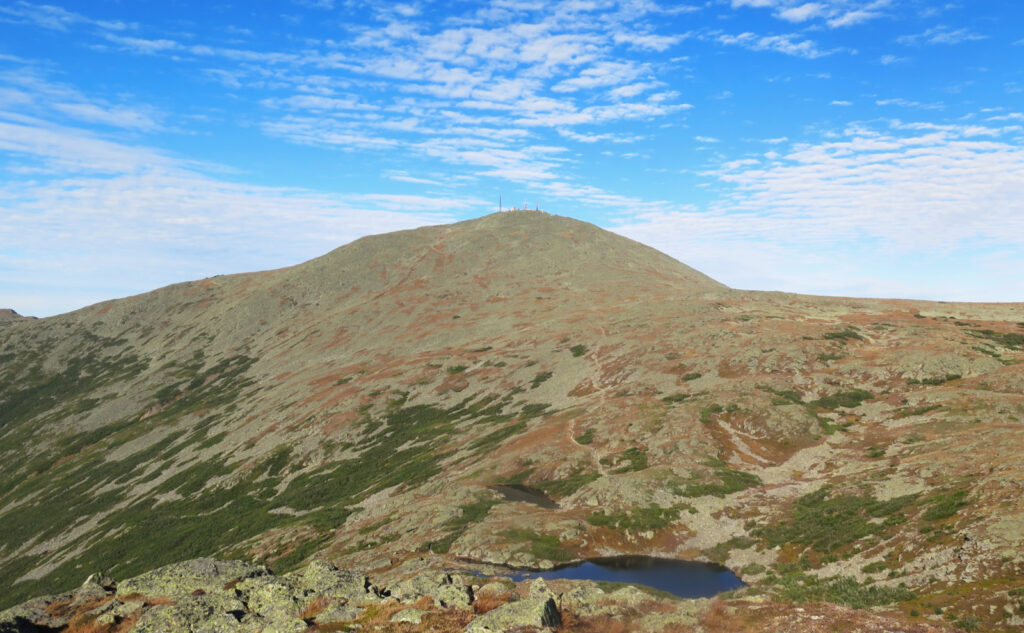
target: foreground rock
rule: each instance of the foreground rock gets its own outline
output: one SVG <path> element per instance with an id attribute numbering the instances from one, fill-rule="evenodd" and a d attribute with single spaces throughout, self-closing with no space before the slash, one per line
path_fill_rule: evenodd
<path id="1" fill-rule="evenodd" d="M 561 615 L 555 603 L 555 594 L 549 590 L 543 580 L 539 579 L 531 584 L 529 596 L 525 599 L 507 603 L 487 613 L 470 624 L 466 630 L 470 633 L 498 633 L 526 627 L 540 628 L 545 627 L 558 627 L 562 622 Z"/>
<path id="2" fill-rule="evenodd" d="M 175 633 L 187 631 L 288 633 L 305 631 L 310 625 L 324 621 L 350 621 L 363 617 L 366 607 L 381 602 L 384 591 L 372 586 L 366 576 L 340 570 L 327 563 L 315 561 L 299 572 L 278 576 L 263 566 L 240 562 L 201 558 L 163 567 L 115 584 L 112 580 L 91 578 L 81 587 L 72 592 L 33 600 L 0 613 L 0 630 L 4 633 L 19 631 L 60 630 L 70 625 L 92 624 L 98 632 L 105 628 L 142 633 Z"/>
<path id="3" fill-rule="evenodd" d="M 897 633 L 937 633 L 953 629 L 922 622 L 908 623 L 870 613 L 829 605 L 782 605 L 754 597 L 729 600 L 679 600 L 626 585 L 605 589 L 590 581 L 526 581 L 515 583 L 498 577 L 488 581 L 473 575 L 460 576 L 424 568 L 413 575 L 377 586 L 364 574 L 341 570 L 320 560 L 294 572 L 277 576 L 262 565 L 202 558 L 169 565 L 117 583 L 113 579 L 93 575 L 75 591 L 34 599 L 0 613 L 0 633 L 84 633 L 313 633 L 323 631 L 381 631 L 396 632 L 463 631 L 473 633 L 612 630 L 675 633 L 720 633 L 743 630 L 744 622 L 772 622 L 766 630 L 827 631 L 842 623 L 849 630 Z"/>

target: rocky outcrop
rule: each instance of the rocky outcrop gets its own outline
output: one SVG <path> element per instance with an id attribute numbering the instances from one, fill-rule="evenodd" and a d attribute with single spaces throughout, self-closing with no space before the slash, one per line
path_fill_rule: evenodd
<path id="1" fill-rule="evenodd" d="M 472 614 L 473 587 L 450 573 L 425 572 L 378 588 L 363 574 L 341 570 L 324 561 L 313 561 L 300 571 L 278 576 L 262 565 L 202 558 L 162 567 L 118 583 L 105 576 L 94 575 L 73 592 L 34 599 L 0 613 L 0 633 L 31 633 L 60 630 L 73 621 L 93 623 L 98 629 L 116 627 L 138 633 L 174 633 L 202 631 L 208 633 L 301 633 L 313 625 L 342 625 L 354 623 L 390 604 L 394 610 L 387 621 L 419 624 L 430 611 L 459 611 Z M 551 625 L 560 621 L 551 593 L 537 594 L 538 589 L 527 598 L 489 618 L 488 622 Z M 506 630 L 487 625 L 481 631 Z"/>
<path id="2" fill-rule="evenodd" d="M 423 596 L 429 596 L 437 606 L 447 608 L 468 608 L 472 603 L 474 598 L 472 586 L 456 582 L 451 574 L 443 573 L 435 577 L 418 576 L 402 581 L 388 587 L 386 591 L 389 596 L 399 601 L 414 601 Z"/>
<path id="3" fill-rule="evenodd" d="M 611 623 L 628 622 L 631 630 L 660 633 L 688 630 L 727 633 L 738 623 L 768 619 L 777 624 L 764 630 L 822 630 L 821 625 L 853 622 L 856 630 L 898 633 L 952 633 L 947 627 L 903 622 L 823 603 L 814 605 L 780 605 L 759 596 L 723 601 L 669 599 L 629 585 L 606 590 L 589 581 L 521 581 L 444 573 L 411 564 L 417 571 L 379 586 L 363 574 L 340 570 L 327 562 L 315 561 L 295 572 L 278 575 L 261 566 L 242 562 L 198 559 L 166 566 L 118 583 L 107 577 L 94 575 L 75 591 L 37 598 L 0 613 L 0 633 L 67 633 L 304 633 L 308 631 L 397 631 L 424 633 L 440 630 L 473 633 L 538 633 L 563 626 L 570 630 L 607 630 Z"/>
<path id="4" fill-rule="evenodd" d="M 166 566 L 117 583 L 106 577 L 93 575 L 79 588 L 69 593 L 35 599 L 0 613 L 0 630 L 4 633 L 28 633 L 63 629 L 73 620 L 91 622 L 100 627 L 112 627 L 128 620 L 136 633 L 178 633 L 192 631 L 219 633 L 261 631 L 265 633 L 301 633 L 315 623 L 352 621 L 364 616 L 364 607 L 381 601 L 383 592 L 372 585 L 365 575 L 340 570 L 326 562 L 315 561 L 299 572 L 278 576 L 263 566 L 242 562 L 201 558 Z"/>
<path id="5" fill-rule="evenodd" d="M 73 613 L 86 610 L 107 597 L 112 586 L 112 581 L 91 575 L 82 586 L 70 592 L 36 598 L 0 612 L 0 633 L 31 633 L 62 628 L 68 624 Z"/>
<path id="6" fill-rule="evenodd" d="M 485 614 L 471 623 L 466 629 L 467 633 L 498 633 L 528 628 L 558 627 L 561 623 L 561 616 L 555 601 L 555 594 L 550 590 L 542 579 L 537 579 L 531 584 L 529 596 L 524 599 L 507 603 Z"/>
<path id="7" fill-rule="evenodd" d="M 196 592 L 213 593 L 226 589 L 226 585 L 250 578 L 270 575 L 268 568 L 238 561 L 221 561 L 208 558 L 200 558 L 184 562 L 165 566 L 120 583 L 117 587 L 116 596 L 122 597 L 134 594 L 153 597 L 173 597 L 191 594 Z"/>

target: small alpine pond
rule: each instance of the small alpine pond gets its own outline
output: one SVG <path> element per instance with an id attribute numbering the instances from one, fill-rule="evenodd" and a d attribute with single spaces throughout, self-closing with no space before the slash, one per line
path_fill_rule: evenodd
<path id="1" fill-rule="evenodd" d="M 644 556 L 619 556 L 603 558 L 596 558 L 551 570 L 539 571 L 515 571 L 509 575 L 515 581 L 534 578 L 606 581 L 644 585 L 684 598 L 696 598 L 711 597 L 720 593 L 746 586 L 733 572 L 719 565 L 694 561 L 684 561 Z"/>
<path id="2" fill-rule="evenodd" d="M 500 494 L 505 500 L 529 503 L 543 508 L 550 509 L 558 508 L 559 504 L 549 497 L 540 490 L 527 486 L 519 484 L 503 484 L 489 486 L 490 489 Z"/>

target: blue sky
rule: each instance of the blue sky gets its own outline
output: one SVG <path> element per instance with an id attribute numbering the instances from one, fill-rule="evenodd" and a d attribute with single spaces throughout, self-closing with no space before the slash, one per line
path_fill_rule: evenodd
<path id="1" fill-rule="evenodd" d="M 44 4 L 17 0 L 0 3 L 0 305 L 40 317 L 190 279 L 297 264 L 363 235 L 475 217 L 495 211 L 499 199 L 589 221 L 656 247 L 733 287 L 839 295 L 1024 302 L 1024 5 L 1017 0 L 938 2 L 918 0 L 715 0 L 686 3 L 602 0 L 380 3 L 357 0 L 305 0 L 232 3 L 97 0 Z"/>

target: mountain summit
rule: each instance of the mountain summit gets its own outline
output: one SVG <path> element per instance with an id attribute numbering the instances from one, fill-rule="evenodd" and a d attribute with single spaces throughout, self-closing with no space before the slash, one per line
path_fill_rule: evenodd
<path id="1" fill-rule="evenodd" d="M 508 212 L 460 223 L 363 238 L 299 266 L 179 284 L 46 319 L 7 319 L 0 338 L 0 583 L 6 603 L 79 584 L 86 569 L 123 577 L 201 556 L 243 559 L 286 571 L 315 556 L 386 578 L 416 565 L 446 566 L 459 559 L 536 568 L 594 556 L 641 554 L 727 563 L 761 592 L 779 599 L 887 607 L 892 616 L 923 610 L 917 595 L 951 613 L 1019 631 L 1024 623 L 977 605 L 1008 605 L 1024 556 L 1019 547 L 1024 517 L 1022 445 L 1024 306 L 830 298 L 735 291 L 652 249 L 585 223 L 537 212 Z"/>

